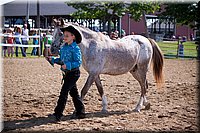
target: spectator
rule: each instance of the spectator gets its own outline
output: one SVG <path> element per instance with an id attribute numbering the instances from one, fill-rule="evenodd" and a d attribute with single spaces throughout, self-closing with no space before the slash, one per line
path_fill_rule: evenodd
<path id="1" fill-rule="evenodd" d="M 14 34 L 17 30 L 17 26 L 15 26 L 14 29 Z"/>
<path id="2" fill-rule="evenodd" d="M 40 48 L 38 46 L 37 50 L 37 54 L 39 55 L 42 55 L 43 53 L 42 54 L 43 50 L 43 35 L 39 30 L 38 33 L 40 38 L 39 39 L 40 44 L 39 42 Z"/>
<path id="3" fill-rule="evenodd" d="M 6 52 L 7 54 L 7 46 L 3 46 L 3 57 L 7 57 Z M 2 42 L 3 44 L 7 44 L 7 36 L 3 36 L 2 38 Z M 6 35 L 7 33 L 6 29 L 3 29 L 3 35 Z"/>
<path id="4" fill-rule="evenodd" d="M 190 34 L 190 41 L 193 41 L 194 39 L 193 34 Z"/>
<path id="5" fill-rule="evenodd" d="M 118 35 L 117 32 L 111 32 L 110 37 L 112 40 L 117 40 L 118 39 Z"/>
<path id="6" fill-rule="evenodd" d="M 180 44 L 178 46 L 178 56 L 183 57 L 184 55 L 184 48 L 183 41 L 180 41 Z"/>
<path id="7" fill-rule="evenodd" d="M 176 36 L 174 34 L 172 37 L 172 41 L 175 41 L 176 40 Z"/>
<path id="8" fill-rule="evenodd" d="M 187 37 L 185 36 L 183 36 L 182 39 L 183 42 L 186 42 L 187 41 Z"/>
<path id="9" fill-rule="evenodd" d="M 47 33 L 43 33 L 42 43 L 40 48 L 41 50 L 41 54 L 44 54 L 42 53 L 43 49 L 43 43 L 45 48 L 46 48 L 46 46 L 48 43 L 48 38 L 46 34 Z"/>
<path id="10" fill-rule="evenodd" d="M 27 28 L 27 24 L 24 24 L 24 29 L 23 27 L 22 33 L 23 37 L 22 38 L 22 44 L 24 45 L 28 45 L 28 39 L 29 41 L 28 35 L 29 37 L 29 32 Z M 28 47 L 24 47 L 24 52 L 26 55 L 26 51 Z"/>
<path id="11" fill-rule="evenodd" d="M 48 38 L 45 32 L 43 35 L 44 48 L 45 46 L 46 48 L 46 46 L 48 43 Z"/>
<path id="12" fill-rule="evenodd" d="M 14 39 L 16 44 L 20 44 L 21 46 L 21 38 L 20 40 L 21 33 L 21 29 L 22 28 L 18 27 L 17 26 L 15 34 L 13 34 L 20 37 L 15 37 L 15 39 Z M 21 51 L 23 57 L 26 57 L 26 55 L 24 51 L 24 48 L 22 47 L 20 47 Z M 18 46 L 16 46 L 16 50 L 15 51 L 16 57 L 18 57 Z"/>
<path id="13" fill-rule="evenodd" d="M 31 54 L 32 55 L 37 55 L 37 48 L 35 47 L 33 47 Z M 39 43 L 38 38 L 33 38 L 33 45 L 38 45 Z M 33 32 L 33 36 L 37 36 L 37 31 L 35 29 Z"/>
<path id="14" fill-rule="evenodd" d="M 120 31 L 115 30 L 114 32 L 118 38 L 119 32 Z"/>
<path id="15" fill-rule="evenodd" d="M 121 32 L 121 38 L 125 36 L 126 36 L 126 34 L 125 30 L 122 29 Z"/>
<path id="16" fill-rule="evenodd" d="M 48 44 L 52 44 L 53 37 L 51 32 L 48 31 L 47 35 L 48 39 Z"/>
<path id="17" fill-rule="evenodd" d="M 10 27 L 7 31 L 8 35 L 7 42 L 9 44 L 13 44 L 14 42 L 13 31 Z M 8 53 L 8 57 L 10 57 L 10 53 L 12 58 L 14 54 L 14 46 L 9 46 L 7 47 Z"/>

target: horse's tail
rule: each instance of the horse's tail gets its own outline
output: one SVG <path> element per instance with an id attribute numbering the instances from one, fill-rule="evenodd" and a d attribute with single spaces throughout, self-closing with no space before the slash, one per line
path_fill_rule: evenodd
<path id="1" fill-rule="evenodd" d="M 163 68 L 164 60 L 163 55 L 158 45 L 153 39 L 149 38 L 148 39 L 150 42 L 152 46 L 153 50 L 153 54 L 152 58 L 153 62 L 153 74 L 157 84 L 157 87 L 160 88 L 162 87 L 164 82 L 162 81 L 164 80 L 163 77 Z"/>

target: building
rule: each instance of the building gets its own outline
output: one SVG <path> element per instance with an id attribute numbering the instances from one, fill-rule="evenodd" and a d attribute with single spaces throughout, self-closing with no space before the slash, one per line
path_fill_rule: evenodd
<path id="1" fill-rule="evenodd" d="M 176 24 L 175 20 L 171 18 L 165 18 L 159 19 L 157 16 L 153 15 L 146 15 L 146 21 L 148 33 L 150 34 L 150 37 L 152 37 L 157 40 L 161 40 L 155 38 L 155 34 L 157 34 L 158 38 L 172 38 L 172 36 L 176 36 L 176 37 L 180 36 L 181 37 L 186 36 L 187 39 L 190 40 L 190 35 L 193 34 L 195 38 L 196 36 L 196 32 L 192 29 L 189 26 L 185 25 Z M 130 19 L 128 14 L 125 14 L 122 18 L 122 29 L 124 29 L 125 30 L 127 34 L 131 34 L 133 32 L 136 34 L 143 34 L 146 32 L 145 29 L 145 21 L 143 17 L 139 22 L 137 22 L 132 19 Z"/>
<path id="2" fill-rule="evenodd" d="M 62 17 L 63 18 L 67 21 L 71 21 L 80 23 L 94 30 L 97 26 L 102 32 L 103 27 L 102 22 L 99 20 L 76 20 L 69 15 L 77 10 L 72 7 L 71 7 L 64 3 L 64 1 L 59 1 L 51 3 L 41 2 L 39 4 L 39 8 L 40 10 L 38 15 L 38 13 L 37 1 L 25 2 L 27 1 L 21 2 L 13 1 L 8 3 L 4 4 L 3 9 L 3 25 L 9 27 L 14 27 L 14 25 L 21 25 L 27 21 L 27 19 L 29 23 L 31 28 L 37 28 L 35 27 L 45 28 L 43 29 L 49 28 L 47 29 L 52 28 L 52 19 L 54 18 L 58 18 Z M 159 39 L 161 38 L 172 38 L 172 36 L 185 36 L 189 39 L 192 33 L 195 37 L 195 32 L 187 26 L 183 26 L 177 25 L 173 19 L 169 18 L 165 18 L 165 20 L 160 20 L 157 16 L 153 15 L 146 15 L 146 21 L 147 29 L 151 37 L 157 40 L 158 41 L 163 39 Z M 145 21 L 143 17 L 139 22 L 137 22 L 132 19 L 130 19 L 129 14 L 125 14 L 122 18 L 116 20 L 113 25 L 115 25 L 111 28 L 118 30 L 120 29 L 120 27 L 125 30 L 126 34 L 127 35 L 132 34 L 133 31 L 134 33 L 135 34 L 143 34 L 146 32 L 145 29 Z M 40 23 L 38 27 L 38 16 L 39 14 L 40 16 Z M 108 30 L 109 28 L 104 28 L 104 30 Z M 121 25 L 119 24 L 121 21 Z M 108 26 L 108 22 L 106 25 Z"/>
<path id="3" fill-rule="evenodd" d="M 41 2 L 39 4 L 40 25 L 41 26 L 37 26 L 37 14 L 38 16 L 37 9 L 37 1 L 25 1 L 23 2 L 13 1 L 3 5 L 3 23 L 6 24 L 5 26 L 11 27 L 17 24 L 21 24 L 27 21 L 28 18 L 30 26 L 34 28 L 37 27 L 44 28 L 48 28 L 52 26 L 52 19 L 54 18 L 58 18 L 60 17 L 68 19 L 72 19 L 70 15 L 72 13 L 76 11 L 77 10 L 73 8 L 68 6 L 62 1 L 59 2 L 59 1 L 51 3 Z"/>

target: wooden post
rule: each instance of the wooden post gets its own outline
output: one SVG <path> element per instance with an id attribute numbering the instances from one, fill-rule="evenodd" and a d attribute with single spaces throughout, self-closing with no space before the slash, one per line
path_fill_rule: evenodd
<path id="1" fill-rule="evenodd" d="M 145 28 L 145 35 L 148 39 L 149 37 L 149 35 L 146 22 L 146 15 L 145 11 L 141 12 L 143 13 L 143 17 Z"/>
<path id="2" fill-rule="evenodd" d="M 121 23 L 122 16 L 119 16 L 118 19 L 118 28 L 119 34 L 119 38 L 121 38 L 121 32 L 122 28 Z"/>
<path id="3" fill-rule="evenodd" d="M 128 35 L 130 35 L 131 34 L 130 29 L 130 19 L 131 15 L 132 14 L 128 13 Z"/>
<path id="4" fill-rule="evenodd" d="M 41 37 L 40 24 L 40 9 L 39 0 L 37 0 L 37 27 L 39 31 L 38 30 L 39 36 L 39 43 L 38 52 L 38 56 L 40 56 L 42 52 L 41 51 L 41 44 L 42 46 L 41 41 Z"/>

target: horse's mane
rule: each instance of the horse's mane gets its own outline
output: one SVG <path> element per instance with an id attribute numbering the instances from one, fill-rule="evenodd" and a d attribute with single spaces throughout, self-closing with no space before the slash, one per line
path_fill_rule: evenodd
<path id="1" fill-rule="evenodd" d="M 71 25 L 76 27 L 83 33 L 84 37 L 84 38 L 89 39 L 94 39 L 92 38 L 98 39 L 99 38 L 99 34 L 96 32 L 88 28 L 83 25 L 81 25 L 77 23 L 71 22 L 66 22 L 66 24 L 62 18 L 57 19 L 59 20 L 55 19 L 54 18 L 54 23 L 58 26 L 64 27 L 68 25 L 68 24 L 72 24 Z M 101 35 L 100 38 L 102 38 Z"/>
<path id="2" fill-rule="evenodd" d="M 71 22 L 67 22 L 67 24 L 71 24 L 71 25 L 76 27 L 80 30 L 81 30 L 84 35 L 84 36 L 86 39 L 90 39 L 94 38 L 97 39 L 98 38 L 103 41 L 104 39 L 105 41 L 105 35 L 100 32 L 97 32 L 92 30 L 88 28 L 83 25 L 81 25 L 77 23 Z"/>
<path id="3" fill-rule="evenodd" d="M 72 25 L 80 27 L 86 30 L 92 32 L 96 32 L 92 30 L 84 26 L 84 25 L 72 22 L 67 22 L 68 24 L 72 24 Z"/>

